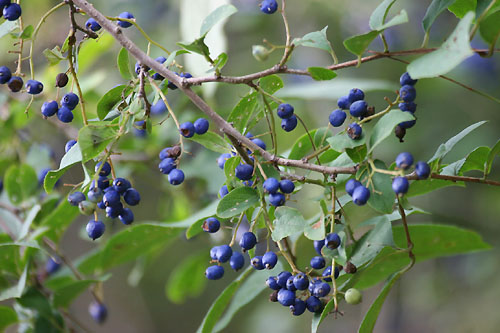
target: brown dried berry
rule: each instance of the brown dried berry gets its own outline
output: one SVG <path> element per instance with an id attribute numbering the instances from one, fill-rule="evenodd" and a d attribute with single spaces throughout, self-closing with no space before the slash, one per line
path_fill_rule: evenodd
<path id="1" fill-rule="evenodd" d="M 172 148 L 168 150 L 168 156 L 171 158 L 175 159 L 180 156 L 181 150 L 180 146 L 173 146 Z"/>
<path id="2" fill-rule="evenodd" d="M 56 87 L 60 87 L 61 88 L 66 86 L 69 80 L 69 79 L 66 73 L 59 73 L 56 77 Z"/>
<path id="3" fill-rule="evenodd" d="M 275 291 L 269 295 L 269 300 L 272 302 L 277 302 L 278 300 L 278 292 L 277 290 Z"/>
<path id="4" fill-rule="evenodd" d="M 353 274 L 357 272 L 357 267 L 349 261 L 348 263 L 347 261 L 345 268 L 344 266 L 344 271 L 349 274 Z"/>
<path id="5" fill-rule="evenodd" d="M 403 139 L 406 133 L 406 129 L 405 129 L 398 125 L 395 129 L 395 134 L 398 139 L 399 137 L 400 142 L 404 142 L 404 140 Z"/>

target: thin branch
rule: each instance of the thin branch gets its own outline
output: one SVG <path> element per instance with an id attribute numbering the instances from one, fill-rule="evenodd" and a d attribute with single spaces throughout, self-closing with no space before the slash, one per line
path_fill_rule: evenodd
<path id="1" fill-rule="evenodd" d="M 413 250 L 414 245 L 411 239 L 407 222 L 406 217 L 405 211 L 401 203 L 399 196 L 397 198 L 399 211 L 401 215 L 407 241 L 407 250 L 411 261 L 409 265 L 406 269 L 407 270 L 411 268 L 414 265 L 415 261 L 415 256 L 412 250 Z"/>

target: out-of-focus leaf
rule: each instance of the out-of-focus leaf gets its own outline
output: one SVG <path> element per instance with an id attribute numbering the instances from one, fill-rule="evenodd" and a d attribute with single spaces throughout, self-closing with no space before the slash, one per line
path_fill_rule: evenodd
<path id="1" fill-rule="evenodd" d="M 30 197 L 37 190 L 38 186 L 38 179 L 36 173 L 34 169 L 28 165 L 23 164 L 21 165 L 12 165 L 6 172 L 4 178 L 4 186 L 10 201 L 15 204 L 19 204 Z"/>
<path id="2" fill-rule="evenodd" d="M 456 0 L 433 0 L 427 10 L 422 22 L 424 30 L 427 33 L 435 20 L 444 10 L 453 4 Z"/>
<path id="3" fill-rule="evenodd" d="M 206 148 L 213 151 L 221 153 L 230 153 L 231 149 L 228 143 L 219 135 L 213 132 L 208 132 L 203 135 L 196 135 L 189 139 L 200 144 Z"/>
<path id="4" fill-rule="evenodd" d="M 226 4 L 219 7 L 209 14 L 202 23 L 200 30 L 200 36 L 205 36 L 211 29 L 214 25 L 223 20 L 234 14 L 238 11 L 237 8 L 230 4 Z"/>
<path id="5" fill-rule="evenodd" d="M 119 53 L 118 55 L 117 62 L 118 68 L 121 75 L 124 79 L 129 80 L 133 77 L 132 76 L 130 69 L 129 56 L 128 51 L 124 48 L 122 48 Z"/>
<path id="6" fill-rule="evenodd" d="M 166 295 L 170 301 L 180 304 L 185 302 L 188 297 L 196 297 L 202 292 L 206 284 L 207 279 L 204 275 L 207 261 L 207 252 L 202 252 L 204 253 L 192 255 L 184 260 L 176 267 L 174 269 L 170 275 L 165 288 Z"/>

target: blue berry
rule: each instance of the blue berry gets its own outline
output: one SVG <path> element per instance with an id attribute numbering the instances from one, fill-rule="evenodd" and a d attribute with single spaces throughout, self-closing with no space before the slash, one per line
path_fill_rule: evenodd
<path id="1" fill-rule="evenodd" d="M 351 103 L 349 100 L 349 96 L 343 96 L 339 98 L 337 102 L 338 107 L 343 110 L 346 110 L 350 108 Z"/>
<path id="2" fill-rule="evenodd" d="M 8 83 L 12 76 L 11 72 L 9 68 L 5 66 L 1 66 L 0 69 L 0 84 L 4 84 Z"/>
<path id="3" fill-rule="evenodd" d="M 69 123 L 73 121 L 74 116 L 71 110 L 68 108 L 64 106 L 57 111 L 57 116 L 60 121 L 64 123 Z"/>
<path id="4" fill-rule="evenodd" d="M 298 273 L 293 279 L 293 283 L 296 289 L 299 290 L 305 290 L 307 289 L 309 285 L 309 281 L 307 276 L 303 273 Z"/>
<path id="5" fill-rule="evenodd" d="M 224 185 L 220 188 L 219 192 L 220 198 L 222 198 L 229 193 L 227 186 L 228 185 Z"/>
<path id="6" fill-rule="evenodd" d="M 286 179 L 279 181 L 279 187 L 282 193 L 287 194 L 289 194 L 293 192 L 295 188 L 295 187 L 294 183 L 290 180 Z"/>
<path id="7" fill-rule="evenodd" d="M 278 259 L 276 253 L 269 251 L 270 252 L 266 252 L 262 257 L 262 263 L 265 267 L 267 269 L 273 269 L 277 263 Z"/>
<path id="8" fill-rule="evenodd" d="M 147 135 L 146 127 L 146 123 L 145 120 L 139 120 L 141 121 L 136 121 L 134 124 L 133 132 L 136 137 L 143 138 Z"/>
<path id="9" fill-rule="evenodd" d="M 416 90 L 413 86 L 409 85 L 403 85 L 399 91 L 401 99 L 405 102 L 411 102 L 415 100 L 416 96 Z"/>
<path id="10" fill-rule="evenodd" d="M 351 115 L 354 117 L 361 117 L 365 115 L 367 110 L 368 105 L 367 104 L 366 102 L 362 100 L 357 100 L 359 101 L 354 101 L 351 105 L 349 110 Z"/>
<path id="11" fill-rule="evenodd" d="M 406 72 L 402 74 L 400 78 L 400 82 L 401 86 L 410 85 L 412 86 L 416 84 L 418 80 L 413 80 L 409 74 L 410 73 Z"/>
<path id="12" fill-rule="evenodd" d="M 209 217 L 211 218 L 207 218 L 203 223 L 202 227 L 204 231 L 209 233 L 213 233 L 217 232 L 220 228 L 220 224 L 219 220 L 213 217 Z"/>
<path id="13" fill-rule="evenodd" d="M 403 122 L 397 125 L 404 129 L 407 129 L 412 127 L 416 124 L 416 120 L 414 119 L 415 120 L 411 120 Z M 404 112 L 408 112 L 410 111 L 406 111 Z M 412 114 L 413 116 L 413 113 Z"/>
<path id="14" fill-rule="evenodd" d="M 190 73 L 186 72 L 182 73 L 179 74 L 180 77 L 188 79 L 188 78 L 192 78 L 192 75 Z"/>
<path id="15" fill-rule="evenodd" d="M 402 102 L 398 104 L 399 109 L 402 111 L 408 111 L 412 113 L 412 114 L 416 111 L 417 105 L 413 102 Z"/>
<path id="16" fill-rule="evenodd" d="M 267 146 L 265 142 L 262 140 L 258 138 L 254 138 L 256 139 L 252 139 L 251 141 L 258 146 L 264 150 L 266 150 Z"/>
<path id="17" fill-rule="evenodd" d="M 418 162 L 417 162 L 415 167 L 415 171 L 417 175 L 418 179 L 426 179 L 429 177 L 430 173 L 431 172 L 430 167 L 426 162 L 420 161 Z"/>
<path id="18" fill-rule="evenodd" d="M 322 283 L 321 279 L 318 277 L 316 278 L 314 278 L 309 285 L 308 289 L 311 295 L 313 294 L 314 289 L 318 284 Z"/>
<path id="19" fill-rule="evenodd" d="M 108 206 L 105 208 L 106 214 L 109 218 L 114 219 L 119 217 L 119 216 L 123 211 L 123 204 L 120 202 L 113 206 Z"/>
<path id="20" fill-rule="evenodd" d="M 257 270 L 263 270 L 265 267 L 262 261 L 263 256 L 256 256 L 252 258 L 250 262 L 253 267 Z"/>
<path id="21" fill-rule="evenodd" d="M 90 18 L 86 21 L 85 26 L 88 30 L 94 31 L 92 32 L 96 32 L 98 31 L 102 28 L 96 20 L 92 18 Z"/>
<path id="22" fill-rule="evenodd" d="M 106 177 L 111 173 L 111 166 L 108 162 L 104 162 L 104 163 L 101 169 L 100 168 L 99 176 Z M 97 172 L 101 166 L 102 164 L 102 162 L 98 162 L 95 167 L 95 172 Z"/>
<path id="23" fill-rule="evenodd" d="M 35 95 L 40 94 L 43 90 L 43 85 L 40 81 L 32 80 L 28 80 L 25 86 L 28 94 Z"/>
<path id="24" fill-rule="evenodd" d="M 352 123 L 348 126 L 347 131 L 347 133 L 350 138 L 354 140 L 356 140 L 360 138 L 362 134 L 362 129 L 360 125 L 356 123 Z"/>
<path id="25" fill-rule="evenodd" d="M 190 138 L 194 136 L 195 132 L 195 128 L 192 122 L 186 122 L 180 125 L 180 127 L 179 132 L 180 130 L 181 135 L 187 138 Z"/>
<path id="26" fill-rule="evenodd" d="M 351 196 L 352 196 L 354 191 L 357 187 L 362 185 L 361 182 L 360 182 L 355 179 L 351 179 L 347 181 L 345 187 L 346 192 Z"/>
<path id="27" fill-rule="evenodd" d="M 216 257 L 219 262 L 223 263 L 228 261 L 231 257 L 233 253 L 233 252 L 230 246 L 228 245 L 222 245 L 218 247 L 217 248 L 216 253 Z"/>
<path id="28" fill-rule="evenodd" d="M 79 101 L 79 96 L 74 93 L 71 92 L 64 95 L 61 101 L 61 105 L 64 107 L 69 108 L 67 109 L 72 110 L 78 105 Z"/>
<path id="29" fill-rule="evenodd" d="M 11 0 L 0 0 L 0 9 L 4 9 L 3 8 L 11 3 Z M 0 12 L 0 18 L 2 14 Z"/>
<path id="30" fill-rule="evenodd" d="M 13 92 L 19 92 L 22 88 L 24 83 L 21 77 L 16 76 L 12 76 L 8 82 L 7 84 L 9 89 Z"/>
<path id="31" fill-rule="evenodd" d="M 171 156 L 170 155 L 170 154 L 172 147 L 167 147 L 163 149 L 162 149 L 159 154 L 160 161 L 161 160 L 163 160 Z"/>
<path id="32" fill-rule="evenodd" d="M 126 192 L 125 191 L 132 187 L 131 186 L 130 182 L 127 179 L 123 178 L 115 178 L 113 182 L 113 186 L 115 190 L 116 191 L 121 195 L 122 195 Z"/>
<path id="33" fill-rule="evenodd" d="M 199 135 L 205 134 L 208 131 L 209 127 L 209 121 L 203 118 L 198 118 L 194 123 L 194 125 L 195 133 Z"/>
<path id="34" fill-rule="evenodd" d="M 156 73 L 152 75 L 152 77 L 154 80 L 158 80 L 160 81 L 164 79 L 164 78 L 161 74 L 157 73 Z M 161 64 L 165 63 L 166 59 L 166 58 L 162 56 L 155 58 L 155 61 Z"/>
<path id="35" fill-rule="evenodd" d="M 179 185 L 183 182 L 185 177 L 183 171 L 179 169 L 173 169 L 168 175 L 168 179 L 171 185 Z"/>
<path id="36" fill-rule="evenodd" d="M 287 286 L 287 281 L 292 275 L 291 273 L 287 271 L 282 271 L 277 277 L 277 281 L 278 285 L 282 288 L 286 288 Z"/>
<path id="37" fill-rule="evenodd" d="M 46 176 L 51 169 L 49 168 L 45 168 L 41 170 L 38 176 L 38 182 L 40 186 L 42 186 L 44 182 Z M 56 186 L 58 186 L 58 185 L 59 180 L 57 183 L 56 181 Z"/>
<path id="38" fill-rule="evenodd" d="M 316 256 L 312 258 L 310 262 L 311 267 L 315 269 L 321 269 L 325 267 L 325 259 L 321 256 Z"/>
<path id="39" fill-rule="evenodd" d="M 292 105 L 284 103 L 278 106 L 277 111 L 278 116 L 282 119 L 287 119 L 291 117 L 294 113 L 294 109 Z"/>
<path id="40" fill-rule="evenodd" d="M 348 97 L 350 103 L 354 103 L 354 102 L 363 100 L 365 98 L 365 94 L 364 93 L 361 89 L 355 88 L 354 88 L 350 90 Z"/>
<path id="41" fill-rule="evenodd" d="M 233 156 L 229 153 L 223 153 L 218 157 L 217 162 L 220 169 L 224 169 L 224 165 L 227 160 Z"/>
<path id="42" fill-rule="evenodd" d="M 284 205 L 286 200 L 284 195 L 280 193 L 271 193 L 269 196 L 269 203 L 273 206 L 277 207 L 282 206 Z"/>
<path id="43" fill-rule="evenodd" d="M 105 210 L 106 208 L 106 207 L 103 201 L 101 199 L 101 201 L 97 203 L 97 207 L 100 209 L 101 209 Z"/>
<path id="44" fill-rule="evenodd" d="M 296 276 L 291 276 L 287 279 L 286 284 L 286 289 L 290 290 L 291 291 L 296 291 L 297 289 L 294 284 L 294 277 Z"/>
<path id="45" fill-rule="evenodd" d="M 307 298 L 306 303 L 306 307 L 310 312 L 315 313 L 320 311 L 321 309 L 322 311 L 322 303 L 320 299 L 314 296 L 311 296 Z"/>
<path id="46" fill-rule="evenodd" d="M 134 17 L 131 13 L 127 12 L 123 12 L 117 17 L 127 19 L 134 19 Z M 118 25 L 123 28 L 127 28 L 133 25 L 131 24 L 133 23 L 125 22 L 127 21 L 118 20 Z"/>
<path id="47" fill-rule="evenodd" d="M 100 189 L 104 190 L 109 188 L 109 180 L 107 177 L 99 176 L 97 183 L 97 187 L 102 188 Z M 92 181 L 90 186 L 90 190 L 91 189 L 95 187 L 95 181 Z"/>
<path id="48" fill-rule="evenodd" d="M 89 202 L 90 201 L 96 203 L 102 201 L 103 195 L 103 191 L 99 187 L 95 187 L 91 189 L 90 188 L 87 194 Z"/>
<path id="49" fill-rule="evenodd" d="M 298 121 L 295 115 L 292 115 L 290 118 L 282 120 L 281 125 L 282 129 L 286 131 L 287 132 L 289 132 L 295 129 L 297 125 Z"/>
<path id="50" fill-rule="evenodd" d="M 245 232 L 241 237 L 239 243 L 240 247 L 244 250 L 242 251 L 247 251 L 251 249 L 256 245 L 257 241 L 257 239 L 254 233 L 249 231 L 250 232 Z"/>
<path id="51" fill-rule="evenodd" d="M 110 206 L 117 206 L 120 202 L 120 195 L 113 187 L 113 189 L 106 191 L 104 195 L 103 196 L 103 201 L 107 207 Z"/>
<path id="52" fill-rule="evenodd" d="M 278 302 L 284 306 L 289 306 L 294 304 L 295 302 L 295 292 L 286 289 L 282 289 L 278 291 Z"/>
<path id="53" fill-rule="evenodd" d="M 20 5 L 15 3 L 12 3 L 3 8 L 3 15 L 6 20 L 10 21 L 14 21 L 18 19 L 21 16 L 22 12 Z"/>
<path id="54" fill-rule="evenodd" d="M 328 295 L 331 289 L 328 283 L 324 282 L 320 282 L 322 283 L 315 284 L 313 291 L 313 296 L 320 298 L 325 296 Z"/>
<path id="55" fill-rule="evenodd" d="M 280 290 L 281 288 L 282 287 L 278 284 L 277 279 L 275 276 L 271 276 L 266 280 L 266 284 L 270 289 L 275 290 Z"/>
<path id="56" fill-rule="evenodd" d="M 276 12 L 278 8 L 278 4 L 276 0 L 263 0 L 260 5 L 260 11 L 266 14 L 272 14 Z"/>
<path id="57" fill-rule="evenodd" d="M 220 246 L 215 246 L 210 249 L 210 256 L 212 260 L 217 260 L 217 251 Z"/>
<path id="58" fill-rule="evenodd" d="M 102 236 L 105 230 L 105 226 L 103 222 L 101 221 L 96 221 L 92 220 L 87 224 L 86 229 L 87 233 L 89 237 L 93 240 L 97 239 Z"/>
<path id="59" fill-rule="evenodd" d="M 107 316 L 107 309 L 105 305 L 99 302 L 95 301 L 93 301 L 89 306 L 89 313 L 95 322 L 101 324 L 106 320 Z"/>
<path id="60" fill-rule="evenodd" d="M 305 311 L 306 307 L 306 303 L 302 300 L 298 298 L 296 298 L 295 303 L 292 305 L 290 305 L 290 309 L 292 313 L 294 316 L 298 316 L 302 315 Z"/>
<path id="61" fill-rule="evenodd" d="M 217 280 L 223 277 L 224 273 L 224 269 L 222 266 L 214 265 L 215 266 L 210 266 L 206 269 L 205 274 L 206 278 L 210 280 Z"/>
<path id="62" fill-rule="evenodd" d="M 234 251 L 230 259 L 230 266 L 233 270 L 237 271 L 243 268 L 245 262 L 245 258 L 240 252 Z"/>
<path id="63" fill-rule="evenodd" d="M 352 196 L 353 202 L 357 205 L 364 205 L 368 201 L 370 196 L 370 192 L 366 187 L 362 186 L 358 186 L 354 191 Z"/>
<path id="64" fill-rule="evenodd" d="M 279 181 L 275 178 L 271 178 L 273 177 L 266 179 L 263 184 L 263 187 L 266 192 L 271 193 L 275 193 L 278 191 L 279 187 Z"/>
<path id="65" fill-rule="evenodd" d="M 345 112 L 344 111 L 340 109 L 335 109 L 337 110 L 332 111 L 330 115 L 329 116 L 329 120 L 330 124 L 334 127 L 337 127 L 342 126 L 347 116 Z"/>
<path id="66" fill-rule="evenodd" d="M 319 255 L 322 256 L 322 255 L 321 251 L 325 243 L 325 242 L 324 238 L 323 240 L 315 240 L 313 243 L 314 248 Z"/>
<path id="67" fill-rule="evenodd" d="M 253 171 L 254 169 L 252 165 L 246 164 L 239 164 L 235 169 L 235 175 L 238 179 L 243 180 L 248 180 L 252 178 Z"/>
<path id="68" fill-rule="evenodd" d="M 392 184 L 392 188 L 396 195 L 402 195 L 408 192 L 409 187 L 409 183 L 406 177 L 395 177 L 393 180 Z"/>
<path id="69" fill-rule="evenodd" d="M 68 202 L 73 206 L 78 206 L 78 204 L 86 199 L 84 194 L 82 192 L 76 191 L 78 192 L 74 192 L 68 195 Z"/>
<path id="70" fill-rule="evenodd" d="M 55 260 L 51 257 L 50 256 L 46 263 L 45 268 L 46 273 L 49 275 L 53 274 L 59 270 L 61 265 L 61 264 L 59 261 Z"/>
<path id="71" fill-rule="evenodd" d="M 136 189 L 132 188 L 130 188 L 126 190 L 123 195 L 124 200 L 128 205 L 133 206 L 138 205 L 141 199 L 139 192 Z"/>
<path id="72" fill-rule="evenodd" d="M 150 110 L 151 114 L 157 116 L 157 115 L 161 115 L 167 112 L 167 108 L 163 100 L 161 99 L 159 99 L 156 103 L 151 106 Z"/>
<path id="73" fill-rule="evenodd" d="M 176 168 L 175 160 L 171 158 L 166 158 L 162 160 L 161 161 L 158 166 L 161 173 L 162 172 L 164 174 L 169 174 L 172 170 Z"/>
<path id="74" fill-rule="evenodd" d="M 46 117 L 50 117 L 56 114 L 59 108 L 59 106 L 57 102 L 55 101 L 50 101 L 46 102 L 42 105 L 41 110 L 42 115 Z"/>
<path id="75" fill-rule="evenodd" d="M 395 161 L 398 168 L 406 170 L 412 166 L 414 160 L 412 155 L 411 154 L 411 153 L 406 152 L 402 152 L 397 156 Z"/>
<path id="76" fill-rule="evenodd" d="M 77 142 L 76 140 L 69 140 L 65 145 L 65 153 L 68 153 L 69 151 Z"/>
<path id="77" fill-rule="evenodd" d="M 329 248 L 333 250 L 337 249 L 340 246 L 341 242 L 340 236 L 336 233 L 331 233 L 327 235 L 326 236 L 325 241 L 325 245 Z"/>
<path id="78" fill-rule="evenodd" d="M 134 215 L 131 209 L 127 208 L 124 208 L 121 212 L 118 217 L 121 222 L 126 225 L 127 225 L 131 224 L 134 220 Z"/>
<path id="79" fill-rule="evenodd" d="M 325 277 L 323 281 L 330 282 L 332 281 L 331 276 L 331 266 L 329 266 L 323 271 L 322 276 Z M 335 267 L 334 272 L 334 278 L 337 279 L 340 273 L 339 268 L 337 267 Z"/>

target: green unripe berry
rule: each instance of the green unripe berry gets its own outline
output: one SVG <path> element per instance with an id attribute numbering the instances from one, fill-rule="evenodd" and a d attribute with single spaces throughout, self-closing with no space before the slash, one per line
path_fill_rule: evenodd
<path id="1" fill-rule="evenodd" d="M 80 202 L 78 206 L 81 213 L 81 214 L 85 215 L 89 215 L 93 214 L 96 208 L 96 203 L 86 200 L 81 202 Z"/>
<path id="2" fill-rule="evenodd" d="M 268 49 L 265 47 L 261 45 L 253 45 L 252 48 L 252 54 L 257 61 L 261 61 L 262 62 L 267 60 L 270 53 Z"/>
<path id="3" fill-rule="evenodd" d="M 347 290 L 345 294 L 345 299 L 348 304 L 353 304 L 353 305 L 361 303 L 362 299 L 362 295 L 360 291 L 359 290 L 354 288 L 351 288 Z"/>

